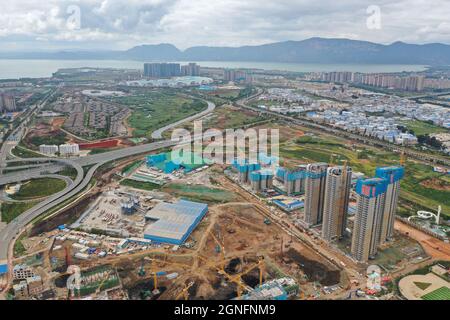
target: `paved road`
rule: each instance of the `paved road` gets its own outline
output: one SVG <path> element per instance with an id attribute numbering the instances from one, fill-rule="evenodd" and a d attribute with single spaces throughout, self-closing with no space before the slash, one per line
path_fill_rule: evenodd
<path id="1" fill-rule="evenodd" d="M 168 130 L 176 127 L 184 123 L 192 121 L 206 115 L 214 110 L 216 106 L 213 102 L 206 101 L 208 105 L 207 109 L 201 112 L 189 117 L 168 125 L 153 132 L 151 136 L 154 139 L 162 139 L 162 133 Z"/>
<path id="2" fill-rule="evenodd" d="M 61 171 L 64 167 L 71 164 L 63 163 L 58 161 L 57 163 L 49 164 L 43 164 L 39 166 L 30 166 L 31 169 L 18 171 L 0 175 L 0 186 L 7 184 L 15 183 L 40 177 L 44 174 L 54 174 Z M 8 167 L 8 169 L 16 169 L 16 167 Z M 21 168 L 24 166 L 20 166 L 17 168 Z M 54 160 L 56 161 L 56 157 Z"/>
<path id="3" fill-rule="evenodd" d="M 4 265 L 8 260 L 8 256 L 9 246 L 12 242 L 19 231 L 23 228 L 31 221 L 43 213 L 60 203 L 66 200 L 83 189 L 89 182 L 95 170 L 99 165 L 94 167 L 87 173 L 85 178 L 83 179 L 84 172 L 81 166 L 69 160 L 61 160 L 67 165 L 73 166 L 77 172 L 77 176 L 75 180 L 63 190 L 51 196 L 23 213 L 7 225 L 4 229 L 0 231 L 0 265 Z M 30 159 L 27 161 L 33 161 L 42 160 L 42 158 Z"/>
<path id="4" fill-rule="evenodd" d="M 6 167 L 7 159 L 8 155 L 10 155 L 11 150 L 17 146 L 23 135 L 24 130 L 22 126 L 23 125 L 21 125 L 13 131 L 7 139 L 2 145 L 1 149 L 0 150 L 0 167 Z"/>
<path id="5" fill-rule="evenodd" d="M 180 144 L 176 141 L 166 140 L 160 142 L 156 142 L 144 145 L 127 148 L 86 157 L 69 159 L 60 159 L 36 158 L 24 159 L 20 161 L 55 161 L 65 166 L 73 166 L 77 171 L 77 176 L 74 182 L 64 190 L 48 198 L 34 207 L 23 213 L 0 232 L 0 267 L 7 265 L 11 265 L 7 262 L 13 258 L 8 256 L 9 248 L 16 236 L 27 224 L 40 215 L 52 208 L 62 203 L 68 199 L 82 191 L 90 182 L 95 171 L 102 165 L 110 161 L 157 150 L 163 148 Z M 93 165 L 83 178 L 83 167 L 89 165 Z M 199 136 L 195 136 L 190 140 L 196 140 L 206 138 L 214 135 Z M 37 170 L 43 170 L 38 168 Z"/>
<path id="6" fill-rule="evenodd" d="M 9 197 L 3 189 L 1 192 L 0 190 L 0 203 L 1 201 L 10 202 L 35 202 L 35 201 L 43 199 L 47 197 L 35 198 L 28 200 L 16 200 Z M 66 181 L 66 186 L 73 184 L 73 180 L 69 177 L 61 175 L 55 174 L 50 174 L 48 175 L 41 175 L 40 178 L 53 178 L 57 179 Z"/>
<path id="7" fill-rule="evenodd" d="M 0 150 L 0 169 L 5 166 L 7 158 L 13 148 L 19 143 L 23 136 L 26 131 L 26 126 L 33 115 L 42 109 L 50 98 L 55 94 L 56 90 L 54 90 L 47 95 L 41 103 L 33 106 L 29 109 L 28 113 L 17 128 L 14 129 L 7 139 L 3 144 Z"/>

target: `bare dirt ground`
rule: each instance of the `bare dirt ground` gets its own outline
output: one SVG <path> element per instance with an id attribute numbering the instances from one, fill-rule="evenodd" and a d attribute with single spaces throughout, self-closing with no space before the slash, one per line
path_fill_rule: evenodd
<path id="1" fill-rule="evenodd" d="M 52 130 L 56 130 L 61 128 L 65 121 L 65 118 L 63 117 L 55 117 L 52 122 L 51 124 L 52 126 Z"/>
<path id="2" fill-rule="evenodd" d="M 408 233 L 408 236 L 419 242 L 422 246 L 427 254 L 434 259 L 445 260 L 450 260 L 450 244 L 446 243 L 410 226 L 405 224 L 398 220 L 395 220 L 395 229 L 404 234 Z"/>
<path id="3" fill-rule="evenodd" d="M 430 188 L 435 190 L 446 191 L 450 191 L 450 184 L 446 182 L 436 178 L 432 178 L 434 179 L 429 179 L 421 182 L 420 184 L 425 187 Z"/>

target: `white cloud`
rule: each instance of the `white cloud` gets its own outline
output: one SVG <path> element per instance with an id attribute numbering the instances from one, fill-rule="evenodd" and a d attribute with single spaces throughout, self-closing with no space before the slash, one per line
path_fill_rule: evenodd
<path id="1" fill-rule="evenodd" d="M 326 37 L 344 37 L 386 43 L 401 41 L 420 43 L 429 42 L 439 42 L 450 43 L 450 26 L 448 19 L 450 12 L 450 0 L 427 0 L 348 0 L 344 1 L 328 0 L 280 0 L 274 1 L 248 0 L 55 0 L 42 1 L 22 0 L 2 0 L 2 10 L 0 14 L 0 42 L 2 49 L 8 49 L 8 44 L 14 43 L 14 48 L 22 47 L 35 50 L 37 48 L 98 48 L 124 49 L 138 44 L 168 42 L 183 48 L 196 45 L 214 45 L 233 46 L 289 40 L 299 40 L 315 36 Z M 380 6 L 382 28 L 378 30 L 369 30 L 366 26 L 367 15 L 366 10 L 371 4 Z M 69 16 L 66 9 L 73 4 L 80 8 L 81 20 L 80 29 L 72 30 L 68 27 L 67 20 Z"/>

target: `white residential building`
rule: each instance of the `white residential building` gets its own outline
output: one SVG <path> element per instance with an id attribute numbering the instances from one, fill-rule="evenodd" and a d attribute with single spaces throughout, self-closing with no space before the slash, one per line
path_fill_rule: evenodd
<path id="1" fill-rule="evenodd" d="M 39 151 L 40 153 L 45 155 L 54 156 L 58 151 L 59 150 L 57 145 L 40 145 L 39 147 Z"/>
<path id="2" fill-rule="evenodd" d="M 61 156 L 79 155 L 79 145 L 77 144 L 64 144 L 59 146 L 59 151 Z"/>

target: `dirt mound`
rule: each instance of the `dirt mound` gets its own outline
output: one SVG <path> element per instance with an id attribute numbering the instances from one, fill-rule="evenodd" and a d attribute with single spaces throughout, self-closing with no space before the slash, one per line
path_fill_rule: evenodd
<path id="1" fill-rule="evenodd" d="M 447 182 L 439 179 L 437 178 L 433 178 L 431 179 L 425 180 L 420 183 L 424 187 L 436 190 L 445 191 L 450 191 L 450 183 Z"/>

